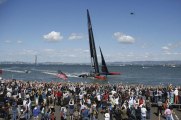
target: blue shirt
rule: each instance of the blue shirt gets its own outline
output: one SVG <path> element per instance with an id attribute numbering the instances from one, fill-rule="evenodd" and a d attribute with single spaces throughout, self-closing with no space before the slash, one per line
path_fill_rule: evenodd
<path id="1" fill-rule="evenodd" d="M 89 115 L 89 110 L 88 109 L 84 109 L 82 112 L 82 117 L 88 117 Z"/>
<path id="2" fill-rule="evenodd" d="M 36 117 L 38 116 L 40 112 L 40 108 L 39 107 L 35 107 L 33 110 L 33 116 Z"/>

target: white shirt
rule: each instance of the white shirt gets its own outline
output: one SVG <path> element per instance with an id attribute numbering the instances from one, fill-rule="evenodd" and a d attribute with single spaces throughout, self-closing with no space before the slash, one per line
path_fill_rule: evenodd
<path id="1" fill-rule="evenodd" d="M 11 97 L 12 93 L 11 95 L 11 92 L 7 92 L 7 97 Z"/>
<path id="2" fill-rule="evenodd" d="M 178 92 L 177 88 L 174 92 L 174 95 L 177 96 L 178 96 Z"/>
<path id="3" fill-rule="evenodd" d="M 87 99 L 87 103 L 90 104 L 91 104 L 91 100 L 89 99 Z"/>
<path id="4" fill-rule="evenodd" d="M 112 99 L 113 95 L 111 94 L 110 93 L 109 98 L 111 101 L 113 98 Z"/>
<path id="5" fill-rule="evenodd" d="M 83 98 L 83 94 L 79 94 L 79 99 L 82 99 Z"/>
<path id="6" fill-rule="evenodd" d="M 85 108 L 85 105 L 82 104 L 80 110 L 81 108 L 81 110 Z"/>
<path id="7" fill-rule="evenodd" d="M 112 93 L 113 95 L 117 92 L 113 90 L 113 91 L 110 92 Z"/>
<path id="8" fill-rule="evenodd" d="M 26 94 L 25 98 L 30 98 L 29 94 Z"/>
<path id="9" fill-rule="evenodd" d="M 146 117 L 146 111 L 147 111 L 145 107 L 142 107 L 141 110 L 141 115 L 144 117 Z"/>
<path id="10" fill-rule="evenodd" d="M 96 104 L 92 104 L 92 107 L 95 108 L 96 108 L 97 105 Z"/>
<path id="11" fill-rule="evenodd" d="M 118 105 L 119 103 L 119 97 L 115 98 L 115 104 Z"/>
<path id="12" fill-rule="evenodd" d="M 110 120 L 110 114 L 109 113 L 105 113 L 105 120 Z"/>
<path id="13" fill-rule="evenodd" d="M 12 88 L 10 87 L 8 87 L 7 90 L 8 92 L 12 92 Z"/>
<path id="14" fill-rule="evenodd" d="M 101 101 L 101 97 L 98 93 L 97 98 L 98 99 L 96 100 Z"/>

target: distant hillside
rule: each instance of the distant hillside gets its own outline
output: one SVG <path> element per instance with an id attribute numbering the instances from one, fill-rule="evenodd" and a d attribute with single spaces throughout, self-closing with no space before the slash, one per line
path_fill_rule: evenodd
<path id="1" fill-rule="evenodd" d="M 125 65 L 152 65 L 150 66 L 155 65 L 181 65 L 181 61 L 133 61 L 131 62 L 107 62 L 107 65 L 114 65 L 118 66 Z M 70 65 L 90 65 L 90 63 L 72 63 L 56 62 L 41 62 L 37 64 L 48 65 L 65 65 L 63 64 Z M 25 62 L 17 61 L 13 62 L 9 61 L 2 61 L 4 62 L 0 62 L 0 64 L 34 64 L 36 63 Z M 101 64 L 100 62 L 99 64 Z"/>
<path id="2" fill-rule="evenodd" d="M 112 62 L 108 64 L 119 65 L 181 65 L 181 61 L 133 61 L 131 62 Z"/>

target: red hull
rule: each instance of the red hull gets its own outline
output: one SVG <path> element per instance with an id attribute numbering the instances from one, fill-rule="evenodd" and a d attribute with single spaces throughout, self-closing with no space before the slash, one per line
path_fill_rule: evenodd
<path id="1" fill-rule="evenodd" d="M 95 76 L 96 79 L 102 80 L 106 80 L 106 77 L 104 76 Z"/>
<path id="2" fill-rule="evenodd" d="M 108 75 L 121 75 L 121 73 L 119 72 L 109 72 Z"/>
<path id="3" fill-rule="evenodd" d="M 121 73 L 119 72 L 111 72 L 107 73 L 101 73 L 101 75 L 121 75 Z"/>

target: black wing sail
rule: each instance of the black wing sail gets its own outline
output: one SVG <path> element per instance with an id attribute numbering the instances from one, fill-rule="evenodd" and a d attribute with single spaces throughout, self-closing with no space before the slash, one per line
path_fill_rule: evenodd
<path id="1" fill-rule="evenodd" d="M 92 28 L 91 21 L 88 9 L 87 11 L 87 15 L 88 23 L 88 29 L 89 39 L 90 51 L 91 59 L 92 67 L 93 67 L 95 71 L 94 70 L 95 74 L 99 74 L 99 69 L 97 57 L 96 49 L 94 39 L 93 32 Z"/>
<path id="2" fill-rule="evenodd" d="M 101 48 L 99 47 L 101 55 L 102 63 L 102 67 L 101 68 L 103 75 L 104 73 L 107 74 L 109 73 L 105 60 L 103 55 L 102 52 Z"/>

